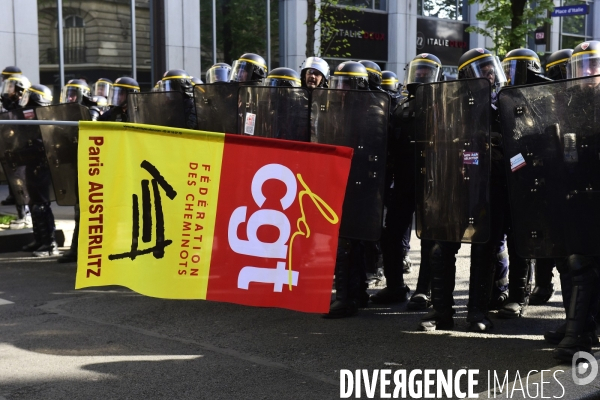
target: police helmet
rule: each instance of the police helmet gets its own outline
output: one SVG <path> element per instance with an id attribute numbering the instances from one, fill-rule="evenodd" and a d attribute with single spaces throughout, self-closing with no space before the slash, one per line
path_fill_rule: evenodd
<path id="1" fill-rule="evenodd" d="M 110 79 L 104 78 L 99 78 L 93 85 L 92 91 L 92 95 L 95 96 L 101 96 L 107 98 L 109 97 L 110 90 L 113 84 L 113 83 Z"/>
<path id="2" fill-rule="evenodd" d="M 556 80 L 560 80 L 567 79 L 567 64 L 570 58 L 573 53 L 573 49 L 563 49 L 553 53 L 548 57 L 547 62 L 545 69 L 545 74 L 549 79 Z"/>
<path id="3" fill-rule="evenodd" d="M 575 47 L 567 65 L 567 78 L 576 78 L 589 76 L 600 75 L 600 41 L 586 41 Z"/>
<path id="4" fill-rule="evenodd" d="M 60 98 L 60 103 L 77 103 L 82 104 L 84 97 L 91 97 L 91 92 L 90 88 L 87 83 L 87 82 L 81 79 L 73 79 L 68 81 L 66 85 L 62 88 Z"/>
<path id="5" fill-rule="evenodd" d="M 506 84 L 506 77 L 500 63 L 498 57 L 493 55 L 490 51 L 484 48 L 475 48 L 464 53 L 459 60 L 458 79 L 479 78 L 487 78 L 495 89 Z"/>
<path id="6" fill-rule="evenodd" d="M 415 83 L 430 83 L 443 80 L 443 74 L 441 61 L 435 55 L 428 53 L 421 53 L 410 61 L 407 67 L 407 72 L 405 76 L 405 86 Z"/>
<path id="7" fill-rule="evenodd" d="M 114 82 L 109 98 L 109 106 L 124 106 L 127 102 L 127 93 L 135 93 L 140 91 L 140 88 L 138 82 L 132 78 L 128 77 L 120 77 Z"/>
<path id="8" fill-rule="evenodd" d="M 265 78 L 267 74 L 267 67 L 264 58 L 254 53 L 243 53 L 238 60 L 234 61 L 230 78 L 230 81 L 237 82 L 259 81 Z"/>
<path id="9" fill-rule="evenodd" d="M 502 63 L 503 70 L 507 79 L 507 84 L 512 86 L 519 85 L 524 85 L 530 82 L 528 78 L 529 73 L 538 74 L 542 73 L 540 58 L 535 51 L 528 49 L 522 48 L 512 50 L 507 53 Z"/>
<path id="10" fill-rule="evenodd" d="M 368 78 L 369 84 L 369 88 L 372 90 L 381 90 L 382 74 L 381 69 L 378 64 L 372 61 L 368 60 L 361 60 L 357 62 L 362 64 L 366 69 L 369 76 Z"/>
<path id="11" fill-rule="evenodd" d="M 209 69 L 206 73 L 206 83 L 229 82 L 232 68 L 229 64 L 223 63 L 217 63 L 212 66 Z"/>
<path id="12" fill-rule="evenodd" d="M 368 72 L 364 65 L 358 62 L 350 61 L 346 61 L 337 66 L 331 79 L 331 88 L 339 89 L 369 90 L 368 79 Z"/>
<path id="13" fill-rule="evenodd" d="M 32 85 L 26 76 L 20 75 L 12 75 L 4 80 L 2 83 L 2 90 L 1 92 L 3 97 L 21 96 L 24 90 L 30 87 Z"/>
<path id="14" fill-rule="evenodd" d="M 22 73 L 21 69 L 15 66 L 6 66 L 2 71 L 1 75 L 1 79 L 0 81 L 4 81 L 6 79 L 12 76 L 22 75 Z"/>
<path id="15" fill-rule="evenodd" d="M 162 80 L 162 91 L 169 91 L 190 92 L 193 86 L 191 79 L 192 77 L 185 71 L 181 69 L 172 69 L 164 73 Z"/>
<path id="16" fill-rule="evenodd" d="M 329 83 L 330 75 L 330 67 L 326 61 L 318 57 L 310 57 L 305 59 L 301 67 L 301 71 L 300 73 L 302 85 L 304 87 L 322 87 L 327 88 Z M 307 81 L 307 73 L 312 76 L 319 76 L 316 74 L 320 74 L 321 78 L 320 82 L 317 85 L 315 82 L 316 78 L 311 78 L 310 81 Z"/>
<path id="17" fill-rule="evenodd" d="M 382 71 L 382 75 L 381 88 L 386 91 L 394 93 L 398 93 L 400 86 L 397 76 L 394 72 L 385 70 L 386 71 Z"/>
<path id="18" fill-rule="evenodd" d="M 203 82 L 200 78 L 196 77 L 191 77 L 191 82 L 193 87 L 194 86 L 199 84 L 203 84 Z"/>
<path id="19" fill-rule="evenodd" d="M 294 70 L 290 68 L 280 67 L 272 70 L 267 76 L 265 83 L 266 86 L 272 86 L 295 87 L 301 87 L 301 82 L 300 75 Z"/>
<path id="20" fill-rule="evenodd" d="M 35 84 L 24 90 L 23 94 L 19 102 L 19 105 L 25 108 L 29 108 L 43 106 L 47 106 L 51 104 L 53 99 L 52 92 L 46 85 Z"/>

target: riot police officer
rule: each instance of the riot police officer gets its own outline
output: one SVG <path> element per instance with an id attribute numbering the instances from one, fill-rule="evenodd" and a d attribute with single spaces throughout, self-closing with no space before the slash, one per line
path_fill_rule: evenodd
<path id="1" fill-rule="evenodd" d="M 543 76 L 542 73 L 541 63 L 537 53 L 529 49 L 520 48 L 509 51 L 502 62 L 502 66 L 506 77 L 507 77 L 507 84 L 513 86 L 538 83 L 549 81 L 549 79 Z"/>
<path id="2" fill-rule="evenodd" d="M 34 203 L 30 208 L 33 226 L 34 241 L 24 246 L 23 251 L 31 251 L 35 257 L 41 257 L 56 256 L 60 254 L 58 248 L 55 238 L 55 220 L 49 201 Z M 25 109 L 32 109 L 38 107 L 49 106 L 52 102 L 52 94 L 49 88 L 43 85 L 38 85 L 34 84 L 23 92 L 19 105 Z M 30 167 L 26 167 L 26 179 L 41 180 L 51 180 L 48 169 L 36 169 L 32 171 Z M 42 147 L 41 138 L 38 143 L 33 143 L 34 146 Z"/>
<path id="3" fill-rule="evenodd" d="M 598 313 L 600 278 L 600 257 L 595 257 L 573 254 L 564 261 L 557 262 L 563 285 L 563 300 L 566 310 L 566 324 L 555 331 L 546 333 L 545 338 L 549 341 L 560 341 L 554 352 L 554 357 L 565 362 L 570 362 L 576 352 L 581 351 L 591 353 L 591 347 L 598 344 L 595 317 Z M 567 64 L 567 79 L 600 75 L 600 41 L 587 41 L 576 46 Z M 599 78 L 593 85 L 598 85 Z M 568 290 L 569 282 L 571 286 L 571 291 Z"/>
<path id="4" fill-rule="evenodd" d="M 328 88 L 328 86 L 330 75 L 330 68 L 326 61 L 318 57 L 310 57 L 305 59 L 301 67 L 300 75 L 301 79 L 301 86 L 309 89 L 313 89 L 317 87 Z"/>
<path id="5" fill-rule="evenodd" d="M 507 228 L 507 248 L 510 267 L 507 272 L 504 268 L 496 268 L 495 282 L 505 281 L 508 272 L 508 296 L 506 302 L 499 307 L 498 317 L 503 318 L 515 318 L 523 315 L 529 302 L 530 286 L 532 271 L 528 262 L 517 255 L 514 250 L 514 237 L 511 231 Z M 508 52 L 502 63 L 503 69 L 507 78 L 507 85 L 516 86 L 550 81 L 541 74 L 542 69 L 538 54 L 529 49 L 516 49 Z M 546 260 L 538 260 L 542 266 Z"/>
<path id="6" fill-rule="evenodd" d="M 6 66 L 0 75 L 0 85 L 6 79 L 12 76 L 22 75 L 21 69 L 15 66 Z M 15 199 L 9 186 L 9 193 L 6 199 L 2 200 L 0 204 L 5 205 L 15 205 Z M 0 112 L 4 112 L 7 111 L 0 102 Z"/>
<path id="7" fill-rule="evenodd" d="M 230 65 L 225 63 L 217 63 L 212 66 L 209 69 L 206 73 L 206 80 L 205 78 L 207 84 L 214 83 L 223 82 L 225 83 L 230 81 L 230 77 L 232 69 Z"/>
<path id="8" fill-rule="evenodd" d="M 364 243 L 359 240 L 351 239 L 339 236 L 335 272 L 335 286 L 336 290 L 335 299 L 330 306 L 330 312 L 324 316 L 328 318 L 342 318 L 354 315 L 360 306 L 366 306 L 368 301 L 366 278 L 366 271 L 364 261 Z M 348 61 L 339 65 L 335 70 L 330 83 L 331 88 L 347 90 L 369 90 L 368 75 L 366 68 L 358 62 Z M 344 215 L 343 218 L 352 218 L 352 215 Z"/>
<path id="9" fill-rule="evenodd" d="M 60 104 L 71 103 L 76 103 L 83 104 L 85 97 L 90 98 L 91 96 L 91 90 L 87 82 L 81 79 L 73 79 L 68 81 L 66 85 L 62 88 L 60 98 Z"/>
<path id="10" fill-rule="evenodd" d="M 382 73 L 381 69 L 378 64 L 372 61 L 368 60 L 360 60 L 359 63 L 363 64 L 367 70 L 369 77 L 369 89 L 372 91 L 382 91 L 381 85 L 382 79 Z"/>
<path id="11" fill-rule="evenodd" d="M 393 176 L 393 188 L 388 188 L 389 193 L 387 207 L 386 222 L 381 241 L 383 254 L 384 274 L 386 278 L 386 287 L 370 297 L 372 302 L 382 304 L 408 301 L 409 288 L 404 283 L 403 273 L 410 272 L 412 263 L 409 256 L 413 216 L 415 209 L 415 159 L 413 142 L 415 103 L 415 90 L 420 83 L 430 83 L 443 80 L 441 61 L 433 54 L 424 53 L 418 55 L 408 64 L 405 79 L 405 87 L 409 87 L 410 93 L 395 111 L 392 119 L 393 127 L 388 143 L 390 156 L 388 160 L 388 175 Z M 421 246 L 423 256 L 416 290 L 408 306 L 411 310 L 426 309 L 429 303 L 430 276 L 427 252 L 431 244 L 424 239 Z"/>
<path id="12" fill-rule="evenodd" d="M 23 75 L 18 73 L 16 67 L 8 67 L 4 70 L 12 70 L 3 75 L 2 87 L 0 92 L 2 107 L 5 111 L 10 111 L 21 107 L 19 104 L 25 90 L 31 86 L 30 81 Z M 28 228 L 32 226 L 31 218 L 28 206 L 24 205 L 16 205 L 17 211 L 18 219 L 10 222 L 10 229 L 19 229 Z M 9 196 L 3 201 L 3 205 L 15 204 L 14 197 L 11 198 L 12 193 L 9 189 Z"/>
<path id="13" fill-rule="evenodd" d="M 497 115 L 492 120 L 492 163 L 490 189 L 490 237 L 487 243 L 471 245 L 471 259 L 468 308 L 467 320 L 470 324 L 468 330 L 476 332 L 488 331 L 494 326 L 488 317 L 488 312 L 494 267 L 498 259 L 497 253 L 503 242 L 505 229 L 510 219 L 506 183 L 504 172 L 500 130 Z M 430 259 L 432 274 L 432 299 L 433 310 L 423 317 L 419 329 L 427 331 L 439 329 L 452 329 L 454 325 L 453 316 L 453 293 L 456 272 L 455 257 L 461 243 L 435 242 Z M 499 88 L 505 84 L 506 80 L 498 58 L 486 49 L 478 48 L 465 52 L 459 61 L 459 79 L 474 78 L 487 78 L 492 88 L 492 115 L 497 108 L 495 104 Z"/>
<path id="14" fill-rule="evenodd" d="M 397 75 L 393 71 L 383 70 L 382 73 L 382 77 L 381 88 L 389 94 L 392 100 L 391 108 L 390 112 L 393 113 L 403 98 L 400 88 L 401 88 Z"/>
<path id="15" fill-rule="evenodd" d="M 13 110 L 19 107 L 19 103 L 25 89 L 29 88 L 31 85 L 30 81 L 23 75 L 13 74 L 3 80 L 1 91 L 1 99 L 3 108 L 7 111 Z"/>
<path id="16" fill-rule="evenodd" d="M 127 93 L 136 93 L 140 91 L 140 88 L 138 82 L 132 78 L 128 77 L 119 77 L 114 83 L 109 98 L 109 110 L 103 113 L 98 119 L 98 121 L 111 121 L 126 122 L 128 121 L 127 110 Z"/>
<path id="17" fill-rule="evenodd" d="M 269 72 L 265 81 L 265 86 L 293 87 L 301 87 L 301 81 L 300 76 L 294 69 L 283 67 L 279 67 L 281 68 L 276 68 Z"/>
<path id="18" fill-rule="evenodd" d="M 189 129 L 196 129 L 197 127 L 196 111 L 193 99 L 193 87 L 192 78 L 186 71 L 179 69 L 172 69 L 164 73 L 162 80 L 162 85 L 161 89 L 164 91 L 176 91 L 184 94 L 184 111 L 186 119 L 186 127 Z"/>
<path id="19" fill-rule="evenodd" d="M 244 82 L 247 84 L 261 85 L 267 74 L 267 67 L 264 58 L 254 53 L 245 53 L 240 56 L 240 58 L 233 63 L 230 77 L 230 81 L 235 82 Z"/>
<path id="20" fill-rule="evenodd" d="M 545 69 L 546 73 L 545 72 L 546 77 L 552 80 L 560 80 L 567 79 L 567 65 L 570 58 L 573 52 L 573 49 L 563 49 L 557 51 L 553 53 L 548 57 L 546 67 Z"/>

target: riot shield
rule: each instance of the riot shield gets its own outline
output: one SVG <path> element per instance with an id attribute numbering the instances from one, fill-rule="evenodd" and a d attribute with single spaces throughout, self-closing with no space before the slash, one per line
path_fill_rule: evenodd
<path id="1" fill-rule="evenodd" d="M 239 105 L 238 114 L 241 119 L 238 124 L 238 133 L 263 137 L 310 142 L 309 120 L 310 116 L 309 107 L 309 95 L 307 90 L 302 88 L 244 86 L 239 88 Z"/>
<path id="2" fill-rule="evenodd" d="M 178 128 L 186 128 L 185 101 L 185 94 L 178 92 L 173 91 L 169 92 L 130 93 L 128 93 L 128 106 L 127 110 L 129 121 L 135 123 L 164 126 Z"/>
<path id="3" fill-rule="evenodd" d="M 564 257 L 573 254 L 600 255 L 600 90 L 597 76 L 579 79 L 503 89 L 499 97 L 505 159 L 505 169 L 507 174 L 513 227 L 517 252 L 520 256 L 529 258 Z"/>
<path id="4" fill-rule="evenodd" d="M 389 113 L 389 96 L 381 92 L 334 90 L 317 88 L 312 91 L 311 102 L 311 140 L 318 143 L 346 146 L 354 149 L 344 202 L 339 236 L 347 238 L 371 241 L 379 240 L 381 234 L 383 215 L 383 200 L 387 143 L 387 132 Z"/>
<path id="5" fill-rule="evenodd" d="M 77 201 L 77 158 L 78 136 L 78 127 L 72 126 L 50 125 L 40 125 L 40 129 L 53 183 L 56 201 L 61 206 L 75 205 Z M 76 103 L 71 103 L 45 107 L 35 108 L 36 119 L 41 120 L 64 121 L 90 121 L 90 114 L 88 108 Z"/>
<path id="6" fill-rule="evenodd" d="M 416 180 L 416 233 L 419 238 L 452 242 L 481 243 L 488 241 L 490 233 L 490 203 L 489 194 L 490 162 L 490 127 L 491 91 L 488 79 L 473 79 L 443 82 L 421 85 L 417 89 L 415 98 Z"/>
<path id="7" fill-rule="evenodd" d="M 227 133 L 238 133 L 238 92 L 239 84 L 235 82 L 230 83 L 200 84 L 194 86 L 194 97 L 197 119 L 198 130 Z"/>
<path id="8" fill-rule="evenodd" d="M 44 151 L 40 129 L 35 125 L 0 125 L 0 159 L 17 204 L 22 205 L 30 205 L 54 201 L 55 197 L 48 165 Z M 34 112 L 30 109 L 26 110 L 18 109 L 0 115 L 1 120 L 13 120 L 34 119 Z"/>

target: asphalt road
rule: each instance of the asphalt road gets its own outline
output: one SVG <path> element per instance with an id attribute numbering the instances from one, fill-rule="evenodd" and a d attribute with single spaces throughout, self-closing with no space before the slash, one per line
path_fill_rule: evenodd
<path id="1" fill-rule="evenodd" d="M 480 398 L 488 398 L 488 369 L 501 377 L 508 371 L 509 386 L 505 386 L 504 395 L 524 399 L 515 383 L 527 386 L 525 379 L 530 370 L 564 370 L 557 375 L 561 384 L 546 384 L 544 396 L 567 399 L 600 397 L 600 378 L 586 386 L 574 386 L 569 365 L 559 365 L 551 356 L 552 347 L 543 342 L 542 332 L 557 326 L 563 317 L 559 280 L 553 279 L 559 290 L 546 306 L 529 307 L 527 317 L 514 320 L 501 320 L 492 315 L 496 328 L 489 334 L 467 334 L 465 321 L 468 278 L 468 246 L 464 246 L 459 254 L 456 293 L 457 324 L 454 330 L 426 333 L 415 330 L 422 312 L 407 312 L 404 305 L 363 308 L 356 317 L 329 321 L 320 316 L 278 309 L 256 308 L 204 301 L 176 301 L 145 297 L 120 287 L 108 287 L 91 290 L 74 290 L 76 264 L 57 264 L 54 259 L 33 259 L 22 253 L 0 254 L 0 399 L 289 399 L 335 399 L 340 397 L 340 370 L 366 369 L 371 373 L 377 369 L 405 370 L 424 369 L 479 369 L 478 384 L 475 388 Z M 414 289 L 420 260 L 418 239 L 413 236 L 411 257 L 417 266 L 406 278 Z M 538 375 L 531 375 L 529 388 L 542 380 Z M 531 390 L 529 398 L 540 398 Z M 544 381 L 555 381 L 546 374 Z"/>

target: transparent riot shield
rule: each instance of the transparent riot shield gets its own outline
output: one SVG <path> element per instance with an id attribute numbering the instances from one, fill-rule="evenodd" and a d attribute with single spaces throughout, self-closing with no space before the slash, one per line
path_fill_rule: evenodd
<path id="1" fill-rule="evenodd" d="M 39 127 L 35 125 L 0 125 L 0 160 L 18 205 L 30 205 L 50 202 L 55 200 L 51 177 Z M 34 119 L 34 112 L 30 109 L 26 110 L 18 109 L 0 115 L 1 120 L 13 120 Z"/>
<path id="2" fill-rule="evenodd" d="M 64 206 L 75 205 L 77 201 L 77 158 L 78 136 L 78 127 L 74 126 L 50 125 L 40 125 L 40 129 L 53 183 L 56 201 L 60 205 Z M 36 119 L 41 120 L 64 121 L 90 121 L 90 114 L 88 108 L 76 103 L 71 103 L 45 107 L 35 108 Z"/>
<path id="3" fill-rule="evenodd" d="M 505 168 L 508 178 L 512 223 L 517 251 L 520 256 L 529 258 L 564 257 L 573 254 L 600 255 L 600 77 L 591 77 L 543 84 L 502 89 L 499 100 L 505 158 Z"/>
<path id="4" fill-rule="evenodd" d="M 490 231 L 490 203 L 489 194 L 490 162 L 490 129 L 491 89 L 487 79 L 479 78 L 420 85 L 416 92 L 415 100 L 416 178 L 416 233 L 419 238 L 452 242 L 483 243 L 489 239 Z"/>
<path id="5" fill-rule="evenodd" d="M 312 90 L 311 101 L 311 140 L 318 143 L 346 146 L 354 149 L 344 202 L 340 231 L 340 237 L 371 241 L 379 240 L 381 234 L 383 214 L 383 197 L 385 178 L 385 168 L 387 149 L 387 132 L 389 113 L 389 95 L 379 92 L 318 89 Z"/>
<path id="6" fill-rule="evenodd" d="M 241 119 L 238 124 L 238 133 L 247 135 L 310 142 L 309 121 L 310 117 L 309 104 L 309 95 L 307 90 L 303 88 L 271 87 L 245 86 L 239 88 L 239 105 L 238 114 Z"/>
<path id="7" fill-rule="evenodd" d="M 179 128 L 186 128 L 186 113 L 185 94 L 178 92 L 173 91 L 169 92 L 130 93 L 128 93 L 128 106 L 127 111 L 130 122 Z"/>
<path id="8" fill-rule="evenodd" d="M 238 133 L 238 89 L 240 85 L 234 82 L 229 83 L 202 84 L 194 86 L 194 98 L 196 111 L 198 130 L 227 133 Z"/>

